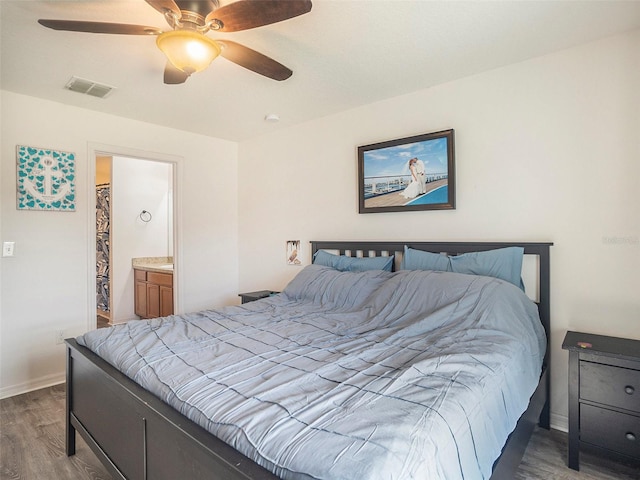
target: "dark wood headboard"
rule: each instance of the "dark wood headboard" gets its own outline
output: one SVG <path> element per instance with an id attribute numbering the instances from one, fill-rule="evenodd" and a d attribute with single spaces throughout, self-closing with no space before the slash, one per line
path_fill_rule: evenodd
<path id="1" fill-rule="evenodd" d="M 313 255 L 319 250 L 334 251 L 341 255 L 369 257 L 394 255 L 401 258 L 405 245 L 414 249 L 436 253 L 445 253 L 449 255 L 454 255 L 471 252 L 484 251 L 515 246 L 524 247 L 524 255 L 534 255 L 538 257 L 538 306 L 540 319 L 547 335 L 547 347 L 544 362 L 545 366 L 549 366 L 550 334 L 550 247 L 554 244 L 550 242 L 410 242 L 358 241 L 311 241 Z"/>

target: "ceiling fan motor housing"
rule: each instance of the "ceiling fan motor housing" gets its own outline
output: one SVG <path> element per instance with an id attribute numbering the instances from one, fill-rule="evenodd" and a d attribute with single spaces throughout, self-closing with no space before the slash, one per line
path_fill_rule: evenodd
<path id="1" fill-rule="evenodd" d="M 205 1 L 199 0 L 176 0 L 175 2 L 179 9 L 183 12 L 191 12 L 195 14 L 200 15 L 203 19 L 211 12 L 218 8 L 219 8 L 219 0 L 209 0 Z"/>

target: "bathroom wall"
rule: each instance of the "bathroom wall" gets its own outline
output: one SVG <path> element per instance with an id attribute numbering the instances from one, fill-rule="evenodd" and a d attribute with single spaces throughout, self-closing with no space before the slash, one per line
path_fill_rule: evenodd
<path id="1" fill-rule="evenodd" d="M 172 216 L 172 164 L 161 162 L 114 156 L 112 163 L 112 293 L 112 324 L 139 318 L 134 314 L 134 277 L 130 259 L 138 257 L 162 257 L 173 256 L 171 239 L 173 235 L 169 220 Z M 151 219 L 146 223 L 147 216 L 140 216 L 143 210 L 150 213 Z"/>

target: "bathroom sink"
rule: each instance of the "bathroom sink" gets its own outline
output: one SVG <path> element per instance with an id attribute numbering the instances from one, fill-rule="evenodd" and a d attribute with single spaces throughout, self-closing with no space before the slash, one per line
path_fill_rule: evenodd
<path id="1" fill-rule="evenodd" d="M 173 270 L 173 264 L 159 264 L 161 265 L 156 265 L 153 267 L 166 270 Z"/>

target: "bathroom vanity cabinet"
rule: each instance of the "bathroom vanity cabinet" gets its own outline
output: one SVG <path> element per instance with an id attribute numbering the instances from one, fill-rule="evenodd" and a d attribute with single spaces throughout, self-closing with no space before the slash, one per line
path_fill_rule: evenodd
<path id="1" fill-rule="evenodd" d="M 134 269 L 135 285 L 135 314 L 142 318 L 152 318 L 168 316 L 173 314 L 173 273 L 163 273 L 139 269 Z"/>

